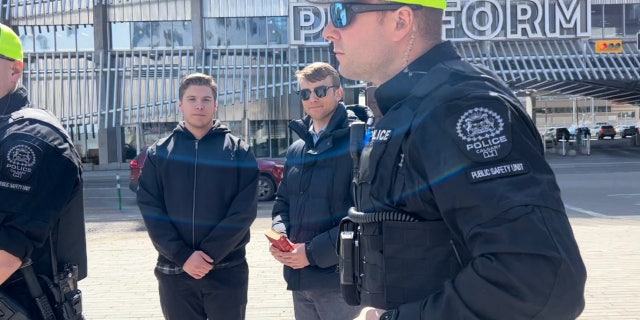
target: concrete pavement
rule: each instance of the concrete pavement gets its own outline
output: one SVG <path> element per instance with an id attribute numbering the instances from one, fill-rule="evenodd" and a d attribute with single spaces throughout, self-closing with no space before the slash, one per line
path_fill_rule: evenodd
<path id="1" fill-rule="evenodd" d="M 110 205 L 96 206 L 91 194 L 86 194 L 89 265 L 89 277 L 80 283 L 84 301 L 84 313 L 87 320 L 113 319 L 162 319 L 157 292 L 157 284 L 152 272 L 157 254 L 149 240 L 131 192 L 123 189 L 122 211 L 115 197 Z M 640 306 L 637 302 L 640 295 L 640 218 L 602 218 L 577 215 L 569 217 L 588 270 L 588 278 L 586 290 L 586 307 L 579 319 L 584 320 L 609 319 L 640 320 Z M 270 226 L 270 202 L 264 202 L 260 204 L 258 217 L 251 228 L 252 239 L 247 248 L 247 257 L 250 268 L 249 299 L 246 319 L 263 319 L 272 320 L 293 319 L 291 297 L 281 276 L 281 266 L 275 262 L 267 251 L 268 243 L 261 233 Z M 103 174 L 116 175 L 112 172 L 87 172 L 87 179 Z M 128 172 L 119 170 L 123 182 L 128 180 Z"/>

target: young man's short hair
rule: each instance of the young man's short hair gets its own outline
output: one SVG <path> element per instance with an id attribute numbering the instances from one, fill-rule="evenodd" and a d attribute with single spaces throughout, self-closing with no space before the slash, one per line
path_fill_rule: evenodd
<path id="1" fill-rule="evenodd" d="M 324 62 L 315 62 L 313 63 L 298 71 L 297 71 L 295 75 L 298 81 L 304 80 L 310 82 L 316 82 L 321 81 L 328 77 L 331 79 L 332 85 L 336 86 L 340 86 L 340 77 L 338 71 L 329 64 Z"/>
<path id="2" fill-rule="evenodd" d="M 211 88 L 214 99 L 217 100 L 217 96 L 218 88 L 216 83 L 214 79 L 210 76 L 205 74 L 199 73 L 195 73 L 187 75 L 183 78 L 180 84 L 179 91 L 179 100 L 181 101 L 187 88 L 193 85 L 202 86 L 207 86 Z"/>

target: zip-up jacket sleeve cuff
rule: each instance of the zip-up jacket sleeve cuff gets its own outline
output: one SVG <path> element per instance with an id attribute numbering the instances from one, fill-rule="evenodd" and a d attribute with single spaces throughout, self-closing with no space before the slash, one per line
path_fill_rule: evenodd
<path id="1" fill-rule="evenodd" d="M 306 256 L 311 266 L 315 266 L 317 265 L 316 262 L 313 257 L 312 251 L 312 249 L 313 251 L 311 242 L 306 242 L 305 245 L 305 250 Z"/>
<path id="2" fill-rule="evenodd" d="M 185 249 L 176 254 L 176 261 L 174 261 L 178 266 L 183 267 L 186 262 L 188 259 L 193 253 L 194 252 L 188 249 Z M 215 266 L 215 262 L 214 260 L 214 264 Z"/>

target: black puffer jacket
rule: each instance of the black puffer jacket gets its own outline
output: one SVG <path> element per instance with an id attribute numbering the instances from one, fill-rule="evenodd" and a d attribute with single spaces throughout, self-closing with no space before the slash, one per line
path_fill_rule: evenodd
<path id="1" fill-rule="evenodd" d="M 307 256 L 311 266 L 296 270 L 284 265 L 284 277 L 287 282 L 289 290 L 304 290 L 324 288 L 336 288 L 340 285 L 336 268 L 338 261 L 336 251 L 338 224 L 352 204 L 351 190 L 352 174 L 352 160 L 349 153 L 349 123 L 358 118 L 365 122 L 374 116 L 366 106 L 345 106 L 341 103 L 314 147 L 313 138 L 308 131 L 311 123 L 310 117 L 292 121 L 289 126 L 300 138 L 289 147 L 286 157 L 283 179 L 278 189 L 272 214 L 273 218 L 273 228 L 278 231 L 285 231 L 293 243 L 306 243 Z"/>
<path id="2" fill-rule="evenodd" d="M 232 265 L 245 259 L 245 247 L 249 240 L 249 229 L 257 214 L 257 192 L 258 170 L 256 159 L 246 143 L 231 134 L 227 127 L 216 122 L 210 132 L 198 140 L 181 124 L 167 137 L 160 140 L 148 149 L 148 155 L 140 176 L 137 194 L 137 201 L 152 241 L 159 254 L 158 261 L 181 267 L 195 250 L 201 250 L 214 259 L 214 266 Z"/>

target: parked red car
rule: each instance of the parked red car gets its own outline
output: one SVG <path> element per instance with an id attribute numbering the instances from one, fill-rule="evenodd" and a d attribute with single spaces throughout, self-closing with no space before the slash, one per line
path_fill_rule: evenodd
<path id="1" fill-rule="evenodd" d="M 268 201 L 273 199 L 278 186 L 282 178 L 284 169 L 284 158 L 257 158 L 258 166 L 259 164 L 260 175 L 258 183 L 258 200 L 263 201 Z"/>
<path id="2" fill-rule="evenodd" d="M 258 200 L 263 201 L 268 201 L 274 198 L 277 187 L 282 179 L 284 164 L 284 159 L 280 158 L 257 158 L 258 166 L 259 164 L 260 175 L 258 183 Z M 130 161 L 130 177 L 129 188 L 134 192 L 136 192 L 138 187 L 138 179 L 146 157 L 146 150 L 137 155 L 134 159 Z"/>

